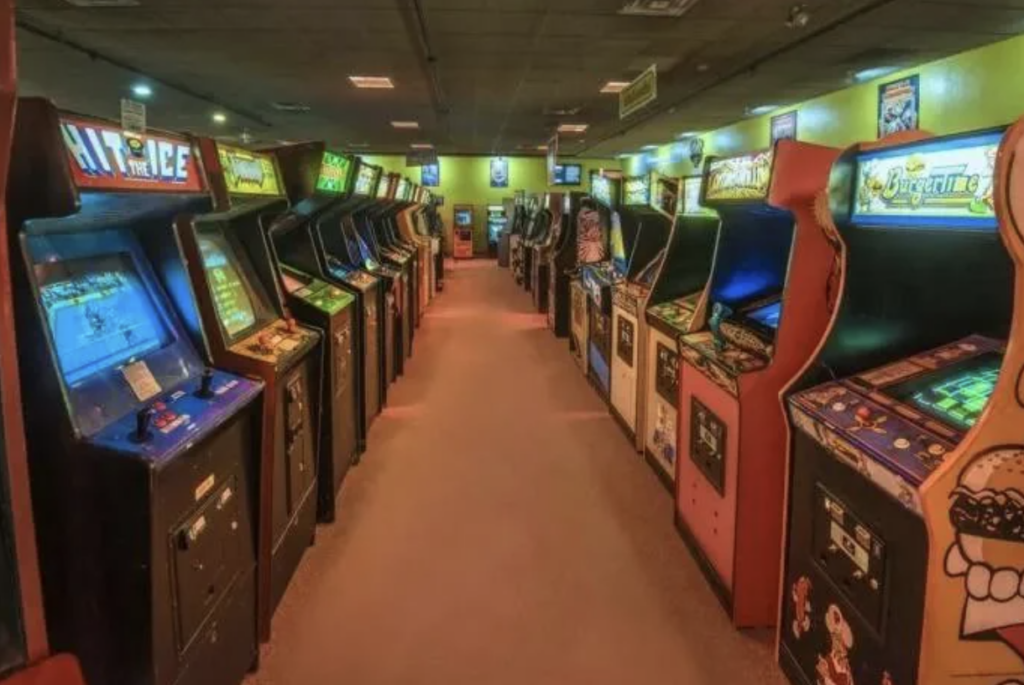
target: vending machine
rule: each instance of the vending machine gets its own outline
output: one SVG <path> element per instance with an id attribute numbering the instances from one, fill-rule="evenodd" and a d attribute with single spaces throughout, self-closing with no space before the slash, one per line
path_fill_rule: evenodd
<path id="1" fill-rule="evenodd" d="M 457 259 L 471 259 L 473 255 L 473 243 L 474 211 L 472 205 L 454 205 L 453 256 Z"/>

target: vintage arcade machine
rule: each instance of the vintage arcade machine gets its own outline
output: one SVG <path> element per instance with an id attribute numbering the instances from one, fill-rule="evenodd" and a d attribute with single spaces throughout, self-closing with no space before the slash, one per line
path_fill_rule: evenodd
<path id="1" fill-rule="evenodd" d="M 552 250 L 548 273 L 549 273 L 547 317 L 548 325 L 558 338 L 569 337 L 570 321 L 570 283 L 577 264 L 577 225 L 581 202 L 585 195 L 576 191 L 563 194 L 561 229 Z"/>
<path id="2" fill-rule="evenodd" d="M 360 416 L 359 399 L 361 395 L 356 372 L 356 360 L 360 358 L 359 316 L 354 295 L 343 288 L 320 278 L 311 225 L 315 219 L 344 198 L 352 185 L 354 163 L 351 157 L 327 151 L 323 143 L 307 143 L 279 148 L 273 151 L 278 161 L 291 210 L 264 228 L 275 274 L 285 301 L 279 304 L 303 324 L 320 331 L 324 347 L 324 378 L 320 400 L 321 414 L 318 457 L 318 521 L 334 522 L 338 494 L 348 469 L 359 458 Z"/>
<path id="3" fill-rule="evenodd" d="M 553 214 L 549 207 L 550 194 L 546 193 L 539 197 L 535 210 L 531 216 L 525 238 L 522 243 L 523 259 L 523 286 L 526 291 L 532 292 L 536 283 L 535 279 L 536 261 L 538 254 L 538 247 L 546 241 L 552 229 Z M 536 302 L 536 294 L 534 293 L 531 298 Z"/>
<path id="4" fill-rule="evenodd" d="M 810 358 L 825 332 L 838 260 L 816 216 L 814 204 L 824 198 L 829 172 L 838 150 L 783 139 L 770 150 L 707 161 L 702 203 L 718 212 L 721 220 L 715 257 L 707 286 L 695 314 L 695 331 L 680 338 L 680 403 L 675 522 L 737 627 L 774 626 L 778 605 L 778 554 L 781 544 L 785 479 L 786 419 L 779 397 Z"/>
<path id="5" fill-rule="evenodd" d="M 510 264 L 510 272 L 517 284 L 522 284 L 523 280 L 522 249 L 522 241 L 524 236 L 528 211 L 525 191 L 515 191 L 513 211 L 510 221 L 509 236 Z"/>
<path id="6" fill-rule="evenodd" d="M 419 276 L 418 250 L 402 236 L 398 228 L 398 216 L 414 205 L 412 198 L 413 187 L 411 182 L 403 176 L 398 176 L 390 207 L 385 211 L 381 212 L 375 224 L 375 235 L 378 252 L 387 263 L 401 268 L 403 272 L 404 293 L 403 312 L 408 312 L 403 318 L 403 350 L 406 358 L 411 357 L 415 331 L 420 319 L 419 290 L 420 281 Z"/>
<path id="7" fill-rule="evenodd" d="M 576 237 L 576 267 L 570 286 L 570 326 L 569 349 L 584 375 L 589 378 L 590 308 L 587 285 L 584 281 L 584 276 L 588 270 L 604 270 L 610 257 L 610 227 L 608 222 L 603 220 L 599 209 L 598 198 L 602 198 L 610 205 L 617 196 L 620 188 L 619 180 L 591 172 L 591 193 L 582 199 L 580 209 L 577 214 Z M 603 293 L 608 296 L 608 311 L 610 315 L 610 276 L 607 289 L 604 293 L 592 277 L 590 285 L 597 285 L 597 290 L 594 294 L 599 302 Z"/>
<path id="8" fill-rule="evenodd" d="M 356 296 L 357 310 L 361 312 L 359 349 L 362 353 L 356 376 L 358 386 L 362 389 L 360 421 L 362 441 L 360 452 L 365 451 L 365 442 L 373 423 L 382 411 L 385 394 L 385 353 L 386 331 L 391 328 L 383 323 L 388 317 L 385 308 L 384 290 L 379 278 L 363 270 L 358 245 L 354 244 L 347 226 L 352 208 L 361 206 L 373 197 L 379 177 L 379 168 L 362 164 L 358 158 L 353 158 L 355 176 L 350 193 L 340 205 L 333 205 L 313 220 L 310 225 L 319 276 L 329 282 L 340 286 Z"/>
<path id="9" fill-rule="evenodd" d="M 453 209 L 454 228 L 453 233 L 453 255 L 455 259 L 471 259 L 473 255 L 474 211 L 473 205 L 455 205 Z"/>
<path id="10" fill-rule="evenodd" d="M 846 673 L 847 682 L 916 683 L 932 685 L 1013 685 L 1024 681 L 1024 602 L 1021 579 L 1024 568 L 1024 450 L 1021 437 L 1022 409 L 1024 246 L 1019 228 L 1024 217 L 1024 126 L 1019 122 L 1007 131 L 993 130 L 934 138 L 915 132 L 849 148 L 833 167 L 827 209 L 829 234 L 845 256 L 842 278 L 834 285 L 839 299 L 825 340 L 788 400 L 792 420 L 789 501 L 779 656 L 783 669 L 794 683 L 814 683 Z"/>
<path id="11" fill-rule="evenodd" d="M 178 264 L 165 263 L 150 242 L 172 237 L 175 216 L 210 208 L 209 196 L 190 140 L 165 133 L 128 134 L 112 123 L 77 115 L 59 114 L 49 101 L 33 98 L 19 101 L 8 198 L 9 246 L 19 255 L 12 263 L 26 429 L 50 646 L 78 655 L 90 683 L 237 684 L 256 660 L 256 561 L 252 518 L 262 509 L 254 500 L 260 451 L 259 414 L 261 382 L 207 367 L 186 326 L 197 316 Z M 182 287 L 187 309 L 179 319 L 167 290 Z"/>
<path id="12" fill-rule="evenodd" d="M 528 246 L 531 240 L 534 229 L 534 220 L 540 208 L 540 200 L 536 195 L 524 196 L 524 204 L 517 217 L 518 224 L 515 231 L 517 238 L 513 249 L 512 262 L 512 270 L 516 283 L 525 289 L 529 288 L 529 273 L 527 261 Z"/>
<path id="13" fill-rule="evenodd" d="M 262 435 L 259 468 L 258 584 L 257 613 L 260 639 L 268 641 L 271 618 L 314 535 L 317 505 L 317 458 L 322 374 L 320 333 L 300 325 L 280 306 L 283 300 L 263 231 L 289 207 L 275 157 L 202 139 L 198 142 L 214 203 L 214 212 L 182 215 L 175 220 L 177 247 L 188 272 L 188 280 L 199 306 L 201 333 L 216 366 L 261 379 L 266 386 L 261 422 Z"/>
<path id="14" fill-rule="evenodd" d="M 701 206 L 699 197 L 703 178 L 695 176 L 683 180 L 682 200 L 665 248 L 664 255 L 646 302 L 645 318 L 647 331 L 646 354 L 641 357 L 643 378 L 641 412 L 638 424 L 643 426 L 640 448 L 652 469 L 669 491 L 674 494 L 675 488 L 679 406 L 679 357 L 677 340 L 691 331 L 695 311 L 709 276 L 717 241 L 719 220 L 716 213 Z"/>
<path id="15" fill-rule="evenodd" d="M 652 173 L 624 179 L 623 211 L 636 226 L 635 245 L 625 277 L 615 283 L 612 290 L 613 312 L 612 316 L 611 393 L 610 411 L 640 450 L 643 431 L 637 429 L 643 395 L 643 356 L 647 348 L 647 324 L 641 313 L 645 311 L 647 299 L 661 265 L 679 202 L 680 184 L 677 178 L 665 177 Z"/>
<path id="16" fill-rule="evenodd" d="M 499 244 L 506 229 L 507 221 L 506 211 L 504 205 L 498 204 L 487 205 L 487 214 L 488 256 L 496 259 L 499 255 Z"/>
<path id="17" fill-rule="evenodd" d="M 417 185 L 413 191 L 413 204 L 397 215 L 397 226 L 399 233 L 407 244 L 412 245 L 417 251 L 417 259 L 418 299 L 417 316 L 421 320 L 433 296 L 433 260 L 431 252 L 431 243 L 427 230 L 422 226 L 427 220 L 426 214 L 427 190 Z"/>
<path id="18" fill-rule="evenodd" d="M 534 305 L 538 312 L 547 313 L 549 302 L 548 290 L 550 283 L 550 269 L 555 247 L 563 230 L 563 193 L 548 193 L 546 200 L 546 214 L 549 222 L 544 239 L 534 244 L 531 270 L 532 296 Z"/>

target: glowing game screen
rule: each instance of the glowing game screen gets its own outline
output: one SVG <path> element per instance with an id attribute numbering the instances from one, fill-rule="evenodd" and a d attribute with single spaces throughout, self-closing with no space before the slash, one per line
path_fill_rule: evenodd
<path id="1" fill-rule="evenodd" d="M 163 347 L 171 342 L 171 334 L 150 296 L 128 252 L 41 264 L 35 267 L 40 289 L 40 296 L 65 381 L 70 385 L 85 379 L 94 374 L 119 365 L 133 358 Z"/>
<path id="2" fill-rule="evenodd" d="M 989 400 L 998 378 L 1003 357 L 1001 353 L 989 352 L 960 364 L 936 370 L 898 385 L 886 391 L 890 395 L 949 425 L 965 430 L 974 425 Z"/>
<path id="3" fill-rule="evenodd" d="M 777 330 L 781 314 L 781 301 L 777 301 L 743 314 L 748 318 L 768 328 Z"/>
<path id="4" fill-rule="evenodd" d="M 628 270 L 629 263 L 625 248 L 620 215 L 616 212 L 612 212 L 611 217 L 611 229 L 610 236 L 612 263 L 615 272 L 619 275 L 624 276 Z"/>
<path id="5" fill-rule="evenodd" d="M 219 319 L 229 337 L 233 338 L 256 323 L 256 314 L 249 287 L 244 278 L 242 271 L 221 236 L 209 236 L 199 237 L 199 244 L 205 269 Z"/>

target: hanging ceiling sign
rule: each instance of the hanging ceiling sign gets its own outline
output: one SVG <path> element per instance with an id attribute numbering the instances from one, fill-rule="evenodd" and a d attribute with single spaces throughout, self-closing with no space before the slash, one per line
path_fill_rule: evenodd
<path id="1" fill-rule="evenodd" d="M 656 65 L 653 64 L 642 73 L 619 93 L 620 119 L 624 119 L 657 99 L 657 74 Z"/>
<path id="2" fill-rule="evenodd" d="M 770 185 L 773 156 L 772 149 L 754 153 L 711 161 L 708 167 L 704 201 L 745 201 L 762 200 L 767 198 Z"/>
<path id="3" fill-rule="evenodd" d="M 129 133 L 107 122 L 75 117 L 64 117 L 59 124 L 75 185 L 83 189 L 170 192 L 201 192 L 205 187 L 195 159 L 191 142 L 183 137 Z"/>
<path id="4" fill-rule="evenodd" d="M 217 148 L 228 194 L 270 196 L 278 196 L 282 194 L 275 161 L 271 155 L 247 150 L 240 148 L 218 144 Z"/>

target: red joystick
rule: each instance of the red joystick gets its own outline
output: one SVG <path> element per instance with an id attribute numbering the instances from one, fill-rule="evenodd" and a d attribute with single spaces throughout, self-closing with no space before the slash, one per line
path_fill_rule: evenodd
<path id="1" fill-rule="evenodd" d="M 293 334 L 297 332 L 297 324 L 294 318 L 289 317 L 285 321 L 288 332 Z"/>
<path id="2" fill-rule="evenodd" d="M 272 351 L 271 340 L 271 336 L 267 333 L 262 333 L 258 338 L 258 343 L 260 347 L 264 352 L 268 354 Z"/>
<path id="3" fill-rule="evenodd" d="M 865 420 L 870 419 L 871 415 L 870 411 L 867 407 L 861 406 L 856 411 L 856 416 L 860 418 Z"/>

